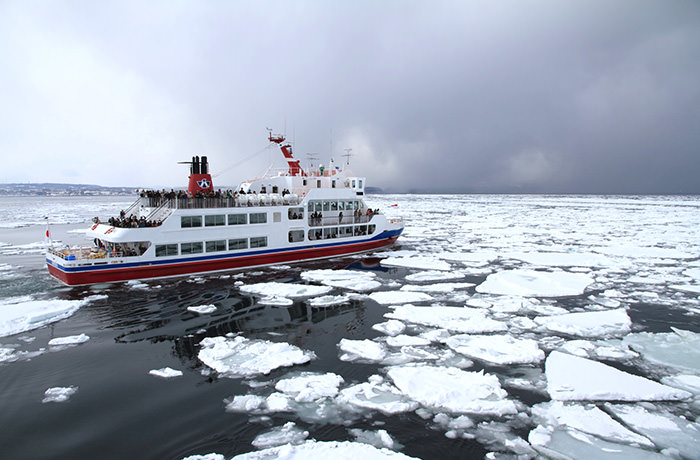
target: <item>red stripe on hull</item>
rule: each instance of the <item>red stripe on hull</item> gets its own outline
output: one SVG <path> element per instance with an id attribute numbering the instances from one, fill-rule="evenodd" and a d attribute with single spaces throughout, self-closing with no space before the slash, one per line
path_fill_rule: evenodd
<path id="1" fill-rule="evenodd" d="M 209 260 L 197 262 L 177 263 L 166 265 L 146 266 L 75 272 L 65 272 L 50 264 L 46 264 L 50 274 L 67 285 L 81 285 L 143 279 L 168 277 L 181 275 L 238 269 L 255 266 L 260 266 L 327 258 L 364 252 L 390 245 L 399 237 L 395 236 L 387 239 L 340 246 L 288 251 L 227 259 Z"/>

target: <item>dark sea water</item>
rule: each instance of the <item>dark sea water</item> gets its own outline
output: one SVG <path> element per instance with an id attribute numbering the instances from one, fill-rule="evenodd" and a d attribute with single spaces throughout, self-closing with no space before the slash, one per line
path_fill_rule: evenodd
<path id="1" fill-rule="evenodd" d="M 53 215 L 52 234 L 63 242 L 81 241 L 79 232 L 94 213 L 106 218 L 129 204 L 129 198 L 87 199 L 0 198 L 4 226 L 0 231 L 0 305 L 46 299 L 80 300 L 99 294 L 67 318 L 23 333 L 0 337 L 0 346 L 13 349 L 15 358 L 0 364 L 0 459 L 129 458 L 178 459 L 194 454 L 220 453 L 227 457 L 258 450 L 250 443 L 260 434 L 290 421 L 308 432 L 307 440 L 355 440 L 350 429 L 386 430 L 406 455 L 422 458 L 482 458 L 489 452 L 509 453 L 496 441 L 472 429 L 470 436 L 449 439 L 440 425 L 413 412 L 389 415 L 376 411 L 345 420 L 312 420 L 292 411 L 262 415 L 226 412 L 226 400 L 235 395 L 270 393 L 269 385 L 292 371 L 331 372 L 341 375 L 347 384 L 365 382 L 373 374 L 383 374 L 385 366 L 377 363 L 340 361 L 339 340 L 381 339 L 384 335 L 372 328 L 391 308 L 361 295 L 340 306 L 312 307 L 308 298 L 296 299 L 290 308 L 258 304 L 260 297 L 240 291 L 240 285 L 275 281 L 303 284 L 302 272 L 326 268 L 373 272 L 384 290 L 395 290 L 421 269 L 383 265 L 381 261 L 395 254 L 412 253 L 433 257 L 441 253 L 494 252 L 498 257 L 483 264 L 450 262 L 474 287 L 436 295 L 433 304 L 462 307 L 491 273 L 520 268 L 553 269 L 503 256 L 512 252 L 595 252 L 600 246 L 613 249 L 596 252 L 625 262 L 613 267 L 583 267 L 596 281 L 580 295 L 545 299 L 546 303 L 573 311 L 586 310 L 594 297 L 615 289 L 632 322 L 632 332 L 668 333 L 674 327 L 700 334 L 700 294 L 674 289 L 676 285 L 698 286 L 700 207 L 697 197 L 576 197 L 408 196 L 370 196 L 375 206 L 404 217 L 407 229 L 397 245 L 386 251 L 354 257 L 243 272 L 151 280 L 140 285 L 123 283 L 68 288 L 48 276 L 42 255 L 43 214 Z M 317 358 L 306 364 L 280 368 L 251 379 L 225 378 L 198 360 L 201 339 L 240 333 L 246 338 L 288 343 L 315 353 Z M 509 397 L 521 404 L 522 417 L 472 417 L 476 423 L 494 421 L 525 440 L 536 425 L 529 417 L 528 407 L 550 400 L 546 392 L 505 386 Z M 470 370 L 497 374 L 502 382 L 528 368 L 542 373 L 543 363 L 532 366 L 495 366 L 476 360 Z M 676 371 L 654 369 L 640 360 L 608 362 L 628 372 L 657 379 Z M 700 411 L 698 404 L 691 401 L 658 404 L 694 422 Z M 77 386 L 77 391 L 65 402 L 41 403 L 47 388 Z M 80 335 L 90 336 L 84 344 L 49 348 L 50 338 Z M 541 340 L 543 350 L 549 352 L 548 338 L 574 339 L 579 337 L 536 331 L 525 335 Z M 149 371 L 166 367 L 183 371 L 183 376 L 167 379 L 149 375 Z M 212 315 L 189 312 L 186 307 L 209 304 L 218 307 Z M 250 385 L 251 381 L 268 382 L 267 392 Z M 638 248 L 657 248 L 648 254 Z M 337 288 L 330 294 L 339 295 L 345 291 Z M 501 319 L 512 313 L 492 315 Z"/>

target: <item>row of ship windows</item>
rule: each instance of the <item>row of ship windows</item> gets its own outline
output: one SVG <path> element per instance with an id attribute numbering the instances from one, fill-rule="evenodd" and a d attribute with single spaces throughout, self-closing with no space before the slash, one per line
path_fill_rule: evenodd
<path id="1" fill-rule="evenodd" d="M 208 241 L 204 243 L 200 242 L 193 242 L 174 244 L 156 245 L 155 251 L 157 257 L 180 255 L 198 254 L 203 253 L 205 249 L 207 253 L 245 249 L 267 247 L 267 237 L 252 237 L 250 238 L 244 238 L 224 240 Z"/>
<path id="2" fill-rule="evenodd" d="M 250 213 L 228 214 L 206 215 L 203 217 L 199 215 L 191 216 L 181 216 L 181 228 L 203 227 L 233 225 L 260 224 L 268 223 L 267 212 L 260 213 Z M 291 220 L 303 218 L 303 207 L 297 208 L 289 208 L 287 217 Z M 281 214 L 277 212 L 273 215 L 275 222 L 281 222 Z"/>
<path id="3" fill-rule="evenodd" d="M 356 200 L 342 201 L 317 201 L 313 200 L 308 202 L 308 211 L 311 212 L 334 211 L 352 211 L 356 210 L 361 209 L 360 202 Z"/>

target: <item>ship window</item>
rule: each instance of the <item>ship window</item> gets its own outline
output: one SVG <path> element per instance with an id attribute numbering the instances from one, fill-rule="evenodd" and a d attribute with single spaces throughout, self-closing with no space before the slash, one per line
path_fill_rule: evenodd
<path id="1" fill-rule="evenodd" d="M 323 238 L 326 239 L 333 238 L 337 238 L 338 234 L 338 228 L 336 227 L 332 227 L 328 228 L 324 228 L 323 231 Z"/>
<path id="2" fill-rule="evenodd" d="M 347 226 L 345 227 L 340 227 L 339 230 L 339 236 L 342 237 L 351 237 L 353 234 L 353 227 L 351 226 Z"/>
<path id="3" fill-rule="evenodd" d="M 248 242 L 246 238 L 242 238 L 244 239 L 231 239 L 228 241 L 229 245 L 229 250 L 244 249 L 248 248 Z"/>
<path id="4" fill-rule="evenodd" d="M 345 202 L 343 201 L 339 201 L 338 204 L 338 210 L 342 211 L 345 210 Z"/>
<path id="5" fill-rule="evenodd" d="M 181 216 L 181 228 L 200 227 L 202 226 L 202 217 L 200 216 Z"/>
<path id="6" fill-rule="evenodd" d="M 303 179 L 303 186 L 307 186 L 307 179 Z"/>
<path id="7" fill-rule="evenodd" d="M 355 188 L 356 186 L 356 182 L 353 178 L 352 183 L 352 188 Z"/>
<path id="8" fill-rule="evenodd" d="M 156 256 L 158 257 L 167 256 L 178 255 L 178 249 L 177 244 L 169 244 L 165 245 L 156 245 Z"/>
<path id="9" fill-rule="evenodd" d="M 225 215 L 209 215 L 205 216 L 205 226 L 221 226 L 225 225 Z"/>
<path id="10" fill-rule="evenodd" d="M 330 210 L 333 211 L 337 211 L 338 209 L 338 203 L 336 201 L 332 201 L 331 203 L 330 201 Z"/>
<path id="11" fill-rule="evenodd" d="M 330 209 L 330 202 L 328 201 L 324 201 L 323 204 L 323 211 L 329 211 Z"/>
<path id="12" fill-rule="evenodd" d="M 321 180 L 317 180 L 317 188 L 321 188 Z"/>
<path id="13" fill-rule="evenodd" d="M 247 224 L 247 214 L 229 214 L 228 217 L 228 225 L 243 225 Z"/>
<path id="14" fill-rule="evenodd" d="M 281 213 L 279 212 L 273 212 L 273 222 L 281 222 Z"/>
<path id="15" fill-rule="evenodd" d="M 360 179 L 358 182 L 359 184 L 358 183 L 358 188 L 361 189 L 363 188 L 363 180 Z"/>
<path id="16" fill-rule="evenodd" d="M 181 254 L 194 254 L 203 252 L 203 246 L 202 242 L 193 242 L 189 243 L 180 243 L 180 250 Z"/>
<path id="17" fill-rule="evenodd" d="M 316 201 L 315 204 L 315 211 L 317 212 L 321 212 L 322 210 L 322 202 L 320 201 Z"/>
<path id="18" fill-rule="evenodd" d="M 309 230 L 308 235 L 309 240 L 315 240 L 322 239 L 322 233 L 321 229 L 313 229 Z"/>
<path id="19" fill-rule="evenodd" d="M 302 230 L 290 230 L 289 232 L 288 239 L 290 243 L 293 242 L 299 242 L 304 240 L 304 231 Z"/>
<path id="20" fill-rule="evenodd" d="M 266 223 L 267 221 L 267 213 L 251 213 L 250 216 L 250 222 L 251 224 L 262 223 Z"/>
<path id="21" fill-rule="evenodd" d="M 288 213 L 288 219 L 292 220 L 299 219 L 303 219 L 303 207 L 300 207 L 296 208 L 289 208 Z"/>
<path id="22" fill-rule="evenodd" d="M 225 251 L 226 249 L 226 240 L 218 240 L 214 241 L 207 241 L 206 244 L 206 252 L 210 252 Z"/>
<path id="23" fill-rule="evenodd" d="M 332 188 L 336 188 L 336 181 L 334 180 L 331 181 L 331 186 Z"/>
<path id="24" fill-rule="evenodd" d="M 374 224 L 370 224 L 368 227 L 368 234 L 373 234 L 376 228 L 376 225 Z"/>
<path id="25" fill-rule="evenodd" d="M 273 186 L 272 189 L 272 193 L 275 194 L 279 193 L 279 191 L 278 186 Z"/>
<path id="26" fill-rule="evenodd" d="M 353 205 L 354 209 L 358 209 L 359 208 L 359 204 L 358 201 L 353 201 Z"/>
<path id="27" fill-rule="evenodd" d="M 267 237 L 251 237 L 250 240 L 250 246 L 251 248 L 262 247 L 266 247 L 267 245 Z"/>

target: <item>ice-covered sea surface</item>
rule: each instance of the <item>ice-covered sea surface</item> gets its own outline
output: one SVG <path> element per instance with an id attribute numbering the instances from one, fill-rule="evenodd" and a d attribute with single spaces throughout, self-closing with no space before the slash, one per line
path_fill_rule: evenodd
<path id="1" fill-rule="evenodd" d="M 700 458 L 700 197 L 581 196 L 369 195 L 369 206 L 405 219 L 406 229 L 396 246 L 376 253 L 311 263 L 151 281 L 68 288 L 48 277 L 43 258 L 45 219 L 48 215 L 52 240 L 75 245 L 92 216 L 111 217 L 130 204 L 130 198 L 0 198 L 0 443 L 3 459 L 50 458 L 406 458 Z"/>

